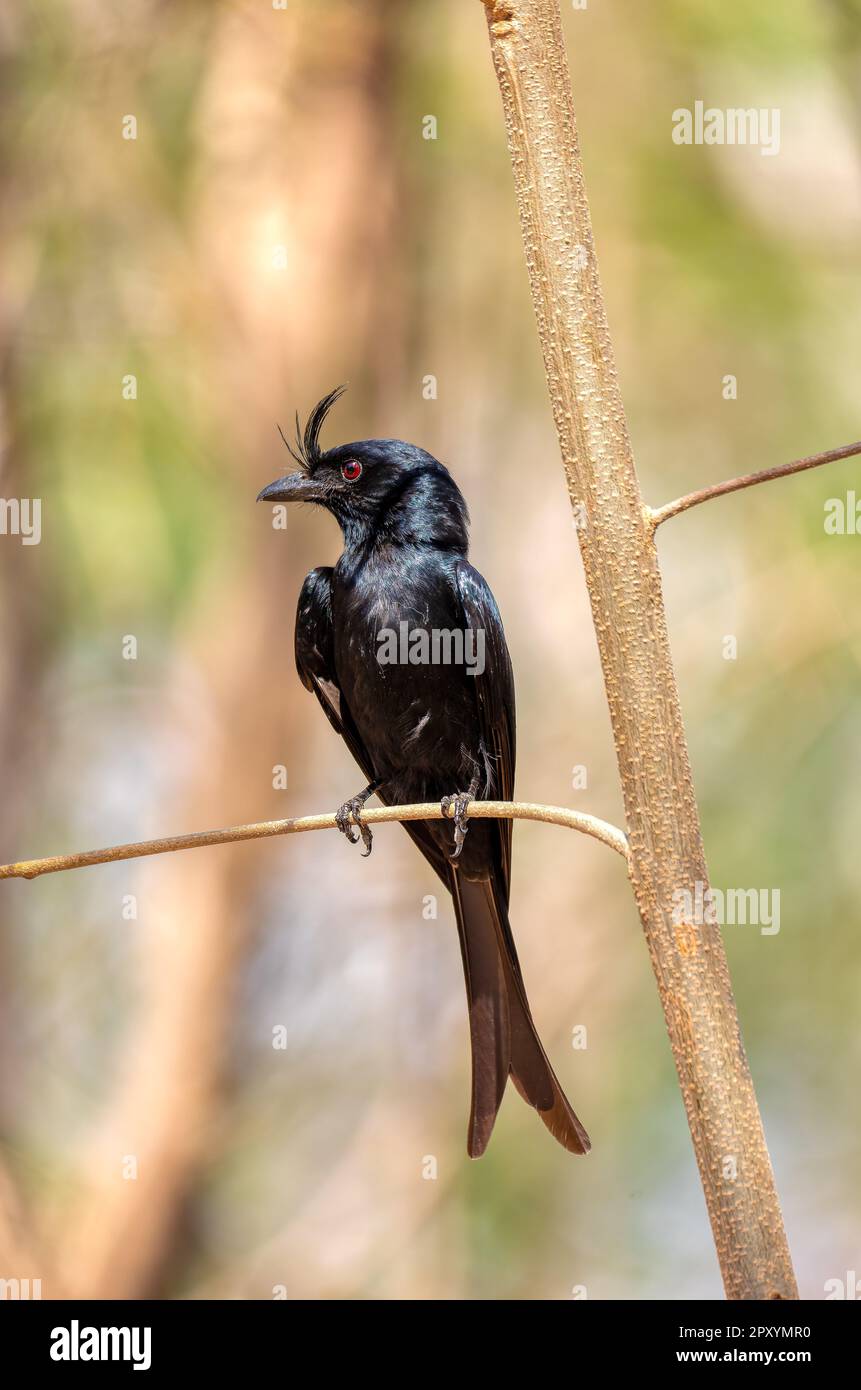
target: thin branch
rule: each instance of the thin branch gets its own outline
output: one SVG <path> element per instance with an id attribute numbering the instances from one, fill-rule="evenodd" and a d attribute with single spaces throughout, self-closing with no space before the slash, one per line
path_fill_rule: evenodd
<path id="1" fill-rule="evenodd" d="M 182 850 L 318 830 L 338 828 L 333 813 L 256 823 L 120 845 L 97 850 L 23 861 L 0 866 L 0 879 L 22 878 L 31 879 L 42 875 Z M 467 819 L 519 819 L 561 825 L 598 839 L 628 860 L 628 839 L 620 829 L 595 817 L 564 808 L 527 803 L 473 801 L 468 806 Z M 388 806 L 361 811 L 361 821 L 368 825 L 394 822 L 445 819 L 439 804 L 411 804 L 402 806 Z"/>
<path id="2" fill-rule="evenodd" d="M 653 532 L 664 521 L 706 501 L 765 482 L 818 467 L 833 462 L 861 454 L 861 440 L 850 444 L 815 455 L 799 459 L 789 463 L 742 476 L 687 494 L 657 509 L 647 508 L 649 523 Z"/>

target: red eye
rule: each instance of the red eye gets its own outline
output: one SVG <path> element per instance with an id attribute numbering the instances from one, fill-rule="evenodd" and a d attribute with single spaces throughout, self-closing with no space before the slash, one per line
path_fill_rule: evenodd
<path id="1" fill-rule="evenodd" d="M 342 466 L 342 475 L 344 479 L 350 482 L 356 481 L 361 475 L 363 470 L 361 462 L 354 459 L 346 461 Z"/>

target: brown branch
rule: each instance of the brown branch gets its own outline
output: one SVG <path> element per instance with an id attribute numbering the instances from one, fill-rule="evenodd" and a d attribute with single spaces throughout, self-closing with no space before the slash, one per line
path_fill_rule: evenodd
<path id="1" fill-rule="evenodd" d="M 861 440 L 856 442 L 788 463 L 728 480 L 718 484 L 689 493 L 656 509 L 647 508 L 649 523 L 653 532 L 664 521 L 706 501 L 768 481 L 804 471 L 861 454 Z"/>
<path id="2" fill-rule="evenodd" d="M 716 923 L 680 925 L 675 918 L 679 892 L 707 891 L 708 873 L 668 633 L 653 529 L 636 474 L 599 276 L 558 0 L 484 0 L 492 54 L 502 98 L 523 241 L 548 386 L 572 505 L 586 513 L 587 524 L 577 527 L 617 754 L 629 844 L 629 872 L 657 982 L 727 1296 L 736 1299 L 797 1298 L 797 1289 L 760 1115 L 742 1042 L 723 941 Z"/>
<path id="3" fill-rule="evenodd" d="M 32 879 L 41 875 L 184 850 L 312 831 L 337 828 L 335 814 L 328 813 L 313 816 L 256 823 L 120 845 L 97 850 L 23 861 L 0 866 L 0 879 L 22 878 Z M 595 817 L 564 808 L 528 803 L 473 801 L 468 806 L 467 819 L 518 819 L 559 825 L 579 831 L 606 844 L 627 859 L 628 847 L 626 836 L 616 827 Z M 440 804 L 410 804 L 402 806 L 375 808 L 361 812 L 361 822 L 370 825 L 394 822 L 444 819 Z"/>

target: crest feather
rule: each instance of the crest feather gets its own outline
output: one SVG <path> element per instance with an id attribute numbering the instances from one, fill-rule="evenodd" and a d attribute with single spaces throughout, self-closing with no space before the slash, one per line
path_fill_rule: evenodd
<path id="1" fill-rule="evenodd" d="M 298 411 L 296 415 L 296 424 L 295 447 L 289 442 L 279 424 L 278 429 L 284 443 L 291 455 L 303 471 L 310 472 L 320 460 L 322 453 L 319 444 L 319 436 L 321 428 L 329 411 L 347 388 L 345 384 L 335 388 L 316 404 L 309 416 L 303 433 L 301 429 Z"/>

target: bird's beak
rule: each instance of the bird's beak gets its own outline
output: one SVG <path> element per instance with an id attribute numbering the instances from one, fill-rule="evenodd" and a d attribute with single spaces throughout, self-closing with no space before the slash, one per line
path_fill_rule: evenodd
<path id="1" fill-rule="evenodd" d="M 258 495 L 257 501 L 287 502 L 296 501 L 319 501 L 319 493 L 314 486 L 313 479 L 303 472 L 296 472 L 284 476 L 265 487 Z"/>

